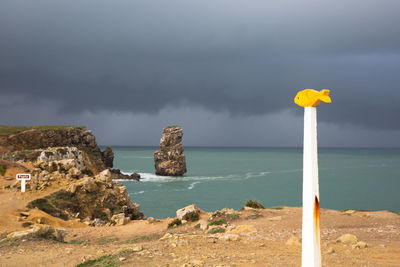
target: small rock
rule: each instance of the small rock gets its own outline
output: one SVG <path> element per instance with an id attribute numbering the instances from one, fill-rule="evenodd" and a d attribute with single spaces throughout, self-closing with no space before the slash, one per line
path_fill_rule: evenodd
<path id="1" fill-rule="evenodd" d="M 143 246 L 142 245 L 138 245 L 138 246 L 133 247 L 130 249 L 134 252 L 139 252 L 143 250 Z"/>
<path id="2" fill-rule="evenodd" d="M 332 247 L 330 247 L 328 248 L 326 253 L 328 254 L 332 254 L 336 252 L 335 251 Z"/>
<path id="3" fill-rule="evenodd" d="M 356 248 L 363 249 L 367 247 L 367 243 L 362 241 L 357 242 L 354 246 L 353 244 L 352 248 Z"/>
<path id="4" fill-rule="evenodd" d="M 338 242 L 345 244 L 357 244 L 358 240 L 356 236 L 351 234 L 345 234 L 341 236 L 335 241 Z"/>
<path id="5" fill-rule="evenodd" d="M 173 235 L 169 233 L 166 233 L 164 236 L 159 239 L 161 241 L 169 239 L 173 237 Z"/>
<path id="6" fill-rule="evenodd" d="M 121 262 L 126 260 L 126 258 L 124 257 L 120 257 L 119 260 Z"/>
<path id="7" fill-rule="evenodd" d="M 156 219 L 154 217 L 150 217 L 146 220 L 150 223 L 152 223 L 156 222 Z"/>
<path id="8" fill-rule="evenodd" d="M 228 234 L 230 233 L 226 234 L 223 237 L 222 235 L 222 239 L 224 239 L 228 241 L 236 241 L 240 240 L 240 238 L 238 234 Z"/>
<path id="9" fill-rule="evenodd" d="M 115 215 L 114 214 L 111 218 L 111 221 L 113 221 L 117 224 L 115 225 L 124 225 L 130 222 L 132 220 L 128 217 L 125 217 L 125 213 L 120 213 Z"/>
<path id="10" fill-rule="evenodd" d="M 294 236 L 293 236 L 289 238 L 286 243 L 287 246 L 301 246 L 301 242 L 300 242 L 299 238 L 298 238 Z"/>
<path id="11" fill-rule="evenodd" d="M 189 221 L 185 220 L 181 220 L 182 225 L 183 224 L 185 224 Z"/>
<path id="12" fill-rule="evenodd" d="M 20 212 L 20 215 L 23 216 L 27 217 L 31 215 L 30 214 L 29 212 Z"/>
<path id="13" fill-rule="evenodd" d="M 270 221 L 281 221 L 282 219 L 282 217 L 280 216 L 275 216 L 277 217 L 271 217 L 267 219 Z"/>
<path id="14" fill-rule="evenodd" d="M 206 220 L 199 220 L 200 228 L 200 229 L 204 231 L 205 230 L 207 230 L 208 226 L 208 224 Z"/>

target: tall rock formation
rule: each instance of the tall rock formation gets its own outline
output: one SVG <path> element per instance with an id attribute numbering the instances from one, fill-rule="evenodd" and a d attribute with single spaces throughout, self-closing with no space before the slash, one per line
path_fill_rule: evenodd
<path id="1" fill-rule="evenodd" d="M 160 141 L 160 150 L 154 152 L 154 158 L 156 173 L 157 175 L 174 176 L 180 176 L 187 172 L 186 166 L 186 162 L 185 155 L 183 155 L 184 148 L 181 143 L 183 135 L 183 131 L 181 127 L 177 126 L 170 126 L 163 129 L 162 137 Z"/>

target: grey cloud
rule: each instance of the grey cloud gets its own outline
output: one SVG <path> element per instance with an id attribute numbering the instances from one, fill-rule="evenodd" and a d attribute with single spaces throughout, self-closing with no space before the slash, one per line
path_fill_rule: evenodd
<path id="1" fill-rule="evenodd" d="M 274 114 L 288 110 L 297 115 L 302 114 L 292 100 L 297 91 L 306 88 L 331 88 L 333 104 L 321 106 L 319 116 L 322 121 L 337 124 L 354 124 L 371 129 L 400 129 L 400 122 L 396 119 L 400 114 L 400 79 L 398 73 L 400 69 L 400 23 L 397 12 L 400 8 L 399 1 L 230 1 L 50 1 L 5 1 L 0 2 L 0 93 L 44 100 L 57 104 L 59 114 L 69 113 L 73 116 L 85 112 L 111 112 L 157 114 L 169 106 L 182 107 L 196 106 L 217 114 L 225 112 L 238 118 Z"/>

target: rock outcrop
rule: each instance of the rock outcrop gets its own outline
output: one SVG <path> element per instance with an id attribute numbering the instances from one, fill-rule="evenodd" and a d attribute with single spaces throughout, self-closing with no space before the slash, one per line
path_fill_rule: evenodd
<path id="1" fill-rule="evenodd" d="M 112 147 L 107 146 L 105 150 L 102 153 L 101 151 L 102 156 L 102 160 L 107 168 L 113 168 L 114 153 L 113 152 L 111 148 Z"/>
<path id="2" fill-rule="evenodd" d="M 47 190 L 47 187 L 52 187 L 51 194 L 31 201 L 26 207 L 31 208 L 37 208 L 53 216 L 66 220 L 77 219 L 89 225 L 98 226 L 117 224 L 125 224 L 131 220 L 144 218 L 144 214 L 139 211 L 139 205 L 131 201 L 124 185 L 112 179 L 130 179 L 139 180 L 140 174 L 125 175 L 118 170 L 109 169 L 113 166 L 114 153 L 109 146 L 102 152 L 98 147 L 93 134 L 82 127 L 45 126 L 27 127 L 18 127 L 0 126 L 1 133 L 0 138 L 0 155 L 3 159 L 1 163 L 0 175 L 4 176 L 8 172 L 8 167 L 19 164 L 32 174 L 32 178 L 26 185 L 27 191 Z M 18 191 L 21 182 L 17 181 L 13 184 L 8 185 L 7 189 Z"/>
<path id="3" fill-rule="evenodd" d="M 141 177 L 140 174 L 136 173 L 132 173 L 131 175 L 128 175 L 121 173 L 122 172 L 118 169 L 110 169 L 111 175 L 112 175 L 112 179 L 119 180 L 130 180 L 139 181 Z"/>
<path id="4" fill-rule="evenodd" d="M 131 220 L 144 218 L 144 214 L 139 211 L 139 205 L 131 201 L 125 187 L 119 182 L 112 181 L 111 173 L 107 170 L 94 177 L 85 176 L 81 179 L 70 184 L 66 189 L 62 189 L 42 198 L 37 199 L 29 203 L 27 208 L 37 208 L 55 217 L 61 218 L 65 220 L 78 218 L 85 222 L 92 225 L 104 225 L 109 222 L 111 222 L 114 215 L 120 215 L 122 213 Z"/>
<path id="5" fill-rule="evenodd" d="M 183 135 L 183 130 L 178 126 L 171 126 L 163 129 L 162 137 L 160 141 L 160 150 L 154 152 L 154 158 L 156 173 L 157 175 L 176 176 L 180 176 L 187 172 L 186 166 L 186 162 L 185 155 L 183 155 L 184 148 L 181 143 Z"/>
<path id="6" fill-rule="evenodd" d="M 84 152 L 88 155 L 97 171 L 99 171 L 112 166 L 113 154 L 111 148 L 108 148 L 102 153 L 97 144 L 95 136 L 88 130 L 85 127 L 41 126 L 35 127 L 18 127 L 22 130 L 6 135 L 0 136 L 0 155 L 5 159 L 28 161 L 34 161 L 40 154 L 42 150 L 51 147 L 75 147 Z M 29 128 L 29 130 L 24 130 L 25 128 Z"/>

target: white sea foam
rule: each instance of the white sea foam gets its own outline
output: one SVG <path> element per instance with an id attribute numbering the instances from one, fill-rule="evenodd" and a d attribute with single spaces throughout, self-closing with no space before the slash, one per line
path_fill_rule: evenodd
<path id="1" fill-rule="evenodd" d="M 271 171 L 252 172 L 248 172 L 244 174 L 233 174 L 214 176 L 176 176 L 178 177 L 170 176 L 165 176 L 157 175 L 153 173 L 145 173 L 139 172 L 140 176 L 141 176 L 140 181 L 143 182 L 153 182 L 162 183 L 166 182 L 187 181 L 202 181 L 225 180 L 240 180 L 247 179 L 258 178 L 266 176 L 270 174 L 284 172 L 297 172 L 302 170 L 300 169 L 296 169 L 292 170 L 284 170 L 271 172 Z M 135 172 L 131 170 L 129 171 L 121 171 L 122 174 L 130 175 Z M 119 179 L 115 181 L 132 181 L 128 180 Z M 188 189 L 192 189 L 192 183 Z"/>
<path id="2" fill-rule="evenodd" d="M 194 185 L 201 183 L 199 182 L 193 182 L 193 184 L 192 182 L 188 188 L 190 190 L 191 190 L 196 186 Z"/>

